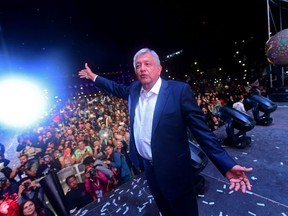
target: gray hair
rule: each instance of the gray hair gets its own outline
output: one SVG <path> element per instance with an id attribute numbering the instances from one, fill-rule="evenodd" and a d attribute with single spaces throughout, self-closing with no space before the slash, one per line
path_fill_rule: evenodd
<path id="1" fill-rule="evenodd" d="M 143 48 L 141 49 L 134 55 L 133 60 L 133 66 L 135 71 L 136 69 L 136 59 L 139 58 L 137 57 L 146 53 L 148 53 L 152 55 L 154 60 L 156 64 L 156 65 L 160 65 L 160 60 L 158 55 L 154 50 L 147 48 Z"/>

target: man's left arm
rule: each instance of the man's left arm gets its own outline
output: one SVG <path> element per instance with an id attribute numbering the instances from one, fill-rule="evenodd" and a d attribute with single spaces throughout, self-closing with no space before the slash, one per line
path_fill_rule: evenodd
<path id="1" fill-rule="evenodd" d="M 197 104 L 195 98 L 193 91 L 189 85 L 185 84 L 184 90 L 181 96 L 182 109 L 184 114 L 187 121 L 188 126 L 193 136 L 207 155 L 220 172 L 221 172 L 224 177 L 226 173 L 230 169 L 237 164 L 228 154 L 225 149 L 222 148 L 220 143 L 219 143 L 218 139 L 215 135 L 209 128 L 205 120 L 203 112 Z"/>

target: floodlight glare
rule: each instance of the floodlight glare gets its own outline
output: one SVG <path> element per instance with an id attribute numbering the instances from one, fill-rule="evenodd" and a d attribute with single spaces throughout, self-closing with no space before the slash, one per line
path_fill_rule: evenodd
<path id="1" fill-rule="evenodd" d="M 6 79 L 2 79 L 0 83 L 0 99 L 1 103 L 0 108 L 0 123 L 7 126 L 16 127 L 23 127 L 28 126 L 32 124 L 41 117 L 42 117 L 45 112 L 46 107 L 47 103 L 44 92 L 37 86 L 33 83 L 27 80 L 19 79 L 19 76 L 17 79 L 13 78 Z"/>

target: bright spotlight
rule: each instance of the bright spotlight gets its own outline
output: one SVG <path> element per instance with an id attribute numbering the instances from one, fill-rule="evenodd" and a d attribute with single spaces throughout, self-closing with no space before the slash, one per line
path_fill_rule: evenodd
<path id="1" fill-rule="evenodd" d="M 17 79 L 13 78 L 3 79 L 0 82 L 0 102 L 1 100 L 0 109 L 0 123 L 12 127 L 25 127 L 30 125 L 34 123 L 42 117 L 43 117 L 47 107 L 47 102 L 44 91 L 34 83 L 28 80 L 25 80 L 22 78 L 17 77 Z"/>

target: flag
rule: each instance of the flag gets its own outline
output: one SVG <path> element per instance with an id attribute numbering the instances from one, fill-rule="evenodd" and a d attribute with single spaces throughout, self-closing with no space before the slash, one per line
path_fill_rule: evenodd
<path id="1" fill-rule="evenodd" d="M 265 76 L 270 75 L 271 71 L 271 65 L 269 65 L 265 67 L 263 71 L 262 76 Z"/>
<path id="2" fill-rule="evenodd" d="M 253 83 L 252 82 L 251 86 L 259 86 L 259 80 L 258 79 Z"/>

